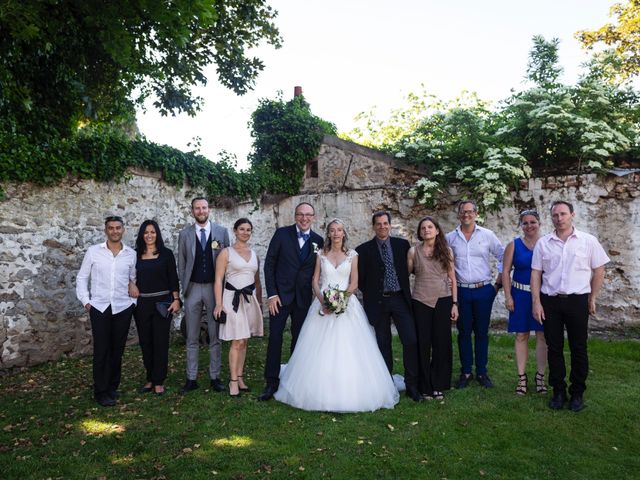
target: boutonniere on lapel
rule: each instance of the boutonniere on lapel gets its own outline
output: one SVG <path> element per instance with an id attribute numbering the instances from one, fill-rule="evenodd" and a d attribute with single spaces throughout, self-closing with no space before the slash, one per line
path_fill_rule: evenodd
<path id="1" fill-rule="evenodd" d="M 220 243 L 216 240 L 212 240 L 211 246 L 212 250 L 219 250 L 221 247 Z"/>
<path id="2" fill-rule="evenodd" d="M 319 248 L 317 243 L 316 242 L 312 242 L 311 247 L 312 245 L 312 250 L 313 254 L 318 254 L 319 252 Z"/>

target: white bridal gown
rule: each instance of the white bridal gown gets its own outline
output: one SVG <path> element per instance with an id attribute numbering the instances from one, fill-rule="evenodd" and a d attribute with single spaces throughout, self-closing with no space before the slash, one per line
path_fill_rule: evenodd
<path id="1" fill-rule="evenodd" d="M 313 301 L 300 333 L 295 349 L 287 365 L 282 366 L 279 389 L 274 396 L 277 400 L 301 409 L 315 411 L 348 412 L 372 411 L 382 408 L 393 408 L 399 399 L 399 393 L 379 351 L 373 329 L 369 324 L 363 308 L 355 296 L 351 296 L 346 312 L 339 314 L 320 315 L 320 303 L 317 298 Z M 321 264 L 320 287 L 322 292 L 330 286 L 345 290 L 348 286 L 352 259 L 358 254 L 351 249 L 344 261 L 336 268 L 324 255 L 320 254 Z"/>

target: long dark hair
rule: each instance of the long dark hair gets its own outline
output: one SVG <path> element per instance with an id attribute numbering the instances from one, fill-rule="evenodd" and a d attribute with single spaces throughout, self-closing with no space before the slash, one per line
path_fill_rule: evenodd
<path id="1" fill-rule="evenodd" d="M 151 225 L 154 227 L 156 234 L 156 252 L 152 252 L 155 254 L 162 252 L 165 248 L 160 229 L 156 221 L 152 220 L 145 220 L 140 226 L 136 240 L 136 248 L 137 256 L 140 257 L 145 253 L 146 249 L 146 245 L 144 241 L 144 233 L 147 226 Z"/>
<path id="2" fill-rule="evenodd" d="M 433 254 L 433 258 L 439 262 L 445 271 L 448 271 L 451 265 L 453 259 L 452 259 L 450 250 L 442 229 L 436 219 L 430 216 L 424 216 L 419 222 L 417 228 L 417 236 L 419 240 L 423 241 L 420 231 L 422 225 L 426 220 L 432 223 L 438 231 L 438 234 L 435 239 Z"/>

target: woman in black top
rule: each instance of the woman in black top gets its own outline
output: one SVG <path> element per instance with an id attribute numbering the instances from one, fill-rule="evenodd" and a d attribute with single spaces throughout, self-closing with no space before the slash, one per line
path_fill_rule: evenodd
<path id="1" fill-rule="evenodd" d="M 175 258 L 171 250 L 165 247 L 158 224 L 152 220 L 145 220 L 140 227 L 136 241 L 137 261 L 137 286 L 139 293 L 137 304 L 134 313 L 147 381 L 140 390 L 142 394 L 153 391 L 161 396 L 165 391 L 163 383 L 167 375 L 169 340 L 169 334 L 172 314 L 180 311 L 179 286 Z M 159 302 L 171 302 L 168 308 L 169 315 L 165 316 L 161 315 L 156 305 Z"/>

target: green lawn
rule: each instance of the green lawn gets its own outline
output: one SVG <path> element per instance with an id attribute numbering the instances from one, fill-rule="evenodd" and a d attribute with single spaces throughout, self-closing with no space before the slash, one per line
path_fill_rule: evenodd
<path id="1" fill-rule="evenodd" d="M 395 409 L 359 414 L 306 413 L 273 401 L 261 404 L 254 399 L 262 388 L 262 371 L 267 339 L 251 340 L 246 378 L 254 391 L 237 400 L 209 390 L 206 376 L 200 375 L 200 389 L 182 397 L 176 393 L 184 378 L 184 348 L 177 342 L 172 346 L 167 396 L 136 393 L 143 381 L 140 352 L 136 346 L 126 349 L 121 400 L 116 408 L 100 408 L 91 400 L 91 358 L 67 360 L 0 377 L 0 479 L 52 478 L 111 479 L 286 478 L 436 478 L 611 479 L 640 478 L 640 344 L 634 340 L 615 341 L 592 339 L 589 344 L 591 368 L 585 399 L 588 407 L 577 415 L 567 410 L 556 412 L 546 408 L 547 397 L 533 394 L 518 398 L 513 392 L 516 379 L 512 350 L 513 336 L 494 334 L 490 347 L 490 373 L 497 388 L 484 391 L 475 383 L 465 391 L 448 391 L 444 401 L 417 404 L 403 397 Z M 401 366 L 399 343 L 395 343 L 396 366 Z M 207 352 L 202 349 L 201 366 L 207 365 Z M 529 377 L 535 372 L 532 361 Z"/>

